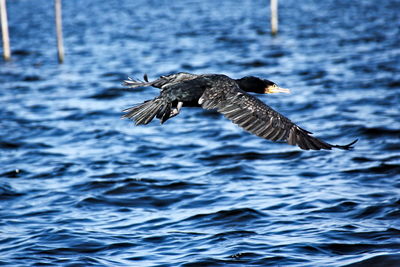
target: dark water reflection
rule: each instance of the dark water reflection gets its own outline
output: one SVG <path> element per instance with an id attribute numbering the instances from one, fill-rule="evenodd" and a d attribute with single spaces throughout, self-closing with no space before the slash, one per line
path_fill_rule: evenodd
<path id="1" fill-rule="evenodd" d="M 399 1 L 280 1 L 280 34 L 271 39 L 268 29 L 268 5 L 263 1 L 64 1 L 64 33 L 66 52 L 66 64 L 56 65 L 52 1 L 8 1 L 13 62 L 0 64 L 1 100 L 0 119 L 0 264 L 12 266 L 61 265 L 72 266 L 333 266 L 400 266 L 400 120 L 400 48 Z M 305 152 L 293 147 L 273 143 L 251 136 L 213 112 L 189 109 L 161 127 L 156 123 L 143 127 L 135 127 L 127 121 L 118 120 L 122 109 L 157 95 L 156 89 L 123 90 L 119 83 L 129 75 L 140 76 L 147 72 L 151 78 L 176 71 L 203 73 L 223 73 L 236 77 L 255 75 L 266 77 L 293 91 L 289 96 L 264 96 L 263 100 L 318 136 L 334 143 L 345 143 L 356 137 L 360 139 L 354 151 Z"/>

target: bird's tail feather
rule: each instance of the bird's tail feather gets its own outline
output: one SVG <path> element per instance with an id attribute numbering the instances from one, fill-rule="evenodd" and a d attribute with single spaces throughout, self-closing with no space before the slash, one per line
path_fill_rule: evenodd
<path id="1" fill-rule="evenodd" d="M 166 102 L 159 98 L 155 98 L 155 99 L 147 101 L 141 104 L 122 110 L 126 113 L 121 117 L 122 119 L 126 118 L 134 120 L 136 125 L 148 124 L 156 117 L 160 119 L 161 123 L 163 123 L 170 118 L 171 110 L 171 103 Z"/>
<path id="2" fill-rule="evenodd" d="M 144 87 L 148 86 L 152 86 L 153 82 L 149 82 L 147 79 L 147 76 L 143 76 L 145 77 L 145 81 L 141 81 L 137 79 L 134 79 L 130 77 L 128 77 L 128 80 L 124 80 L 122 84 L 123 85 L 132 88 Z"/>

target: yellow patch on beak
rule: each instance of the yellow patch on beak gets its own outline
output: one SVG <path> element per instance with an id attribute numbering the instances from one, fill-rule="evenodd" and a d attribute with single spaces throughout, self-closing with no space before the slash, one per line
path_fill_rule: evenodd
<path id="1" fill-rule="evenodd" d="M 274 85 L 266 87 L 264 93 L 268 94 L 275 93 L 290 93 L 290 90 L 289 89 L 278 87 L 275 83 Z"/>

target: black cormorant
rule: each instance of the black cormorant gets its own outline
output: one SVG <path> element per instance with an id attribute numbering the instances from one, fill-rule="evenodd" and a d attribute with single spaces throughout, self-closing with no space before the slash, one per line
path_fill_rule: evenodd
<path id="1" fill-rule="evenodd" d="M 143 82 L 132 79 L 124 81 L 124 85 L 133 88 L 149 86 L 161 89 L 159 96 L 136 106 L 125 109 L 122 118 L 128 118 L 134 120 L 136 125 L 147 124 L 155 117 L 159 118 L 162 123 L 179 114 L 181 108 L 187 106 L 216 110 L 221 113 L 227 118 L 247 131 L 260 137 L 274 141 L 284 141 L 291 145 L 296 145 L 305 150 L 314 150 L 338 148 L 346 150 L 351 149 L 356 140 L 346 145 L 333 145 L 311 136 L 312 133 L 296 125 L 290 120 L 247 92 L 264 93 L 289 92 L 289 90 L 281 88 L 271 81 L 252 76 L 244 77 L 240 79 L 232 79 L 225 75 L 217 74 L 209 74 L 199 75 L 181 72 L 172 75 L 162 76 L 156 80 L 149 82 L 146 74 Z"/>

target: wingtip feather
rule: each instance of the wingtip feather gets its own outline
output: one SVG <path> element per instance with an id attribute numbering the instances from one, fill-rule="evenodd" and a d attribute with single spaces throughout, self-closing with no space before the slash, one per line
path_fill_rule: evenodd
<path id="1" fill-rule="evenodd" d="M 333 145 L 333 147 L 344 150 L 349 150 L 354 149 L 354 146 L 353 145 L 359 140 L 357 139 L 348 144 L 344 145 Z"/>

